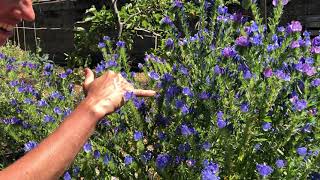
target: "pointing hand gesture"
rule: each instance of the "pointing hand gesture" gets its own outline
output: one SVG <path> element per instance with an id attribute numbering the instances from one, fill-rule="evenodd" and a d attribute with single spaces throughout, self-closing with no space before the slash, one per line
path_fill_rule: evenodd
<path id="1" fill-rule="evenodd" d="M 129 91 L 135 95 L 141 97 L 148 97 L 153 96 L 157 93 L 152 90 L 135 89 L 132 84 L 130 84 L 127 80 L 123 78 L 121 74 L 112 71 L 108 71 L 100 77 L 95 79 L 92 71 L 88 67 L 85 70 L 85 80 L 83 86 L 85 92 L 87 96 L 85 100 L 89 102 L 89 106 L 93 111 L 98 118 L 102 118 L 105 114 L 110 114 L 119 108 L 124 104 L 124 94 Z"/>

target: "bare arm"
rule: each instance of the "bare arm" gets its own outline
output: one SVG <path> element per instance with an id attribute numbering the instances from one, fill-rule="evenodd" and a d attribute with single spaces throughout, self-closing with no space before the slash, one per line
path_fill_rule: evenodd
<path id="1" fill-rule="evenodd" d="M 2 171 L 0 173 L 0 179 L 57 179 L 66 170 L 82 147 L 83 145 L 94 131 L 97 123 L 104 115 L 112 113 L 123 104 L 123 94 L 127 91 L 132 91 L 139 96 L 153 96 L 156 92 L 148 90 L 135 90 L 132 85 L 126 81 L 118 74 L 110 72 L 94 80 L 93 74 L 91 70 L 86 69 L 86 79 L 84 84 L 84 88 L 87 92 L 87 96 L 78 106 L 50 136 L 45 139 L 34 149 L 17 161 Z"/>

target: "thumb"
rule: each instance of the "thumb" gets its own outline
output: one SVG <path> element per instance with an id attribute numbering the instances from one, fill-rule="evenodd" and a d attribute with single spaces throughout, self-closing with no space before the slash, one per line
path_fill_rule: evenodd
<path id="1" fill-rule="evenodd" d="M 85 91 L 87 91 L 89 86 L 94 80 L 94 74 L 91 69 L 87 68 L 86 67 L 84 71 L 85 73 L 85 80 L 83 84 L 83 87 Z"/>

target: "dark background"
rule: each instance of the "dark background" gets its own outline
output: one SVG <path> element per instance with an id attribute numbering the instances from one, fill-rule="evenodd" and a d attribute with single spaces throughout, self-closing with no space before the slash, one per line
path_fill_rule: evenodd
<path id="1" fill-rule="evenodd" d="M 50 54 L 50 59 L 54 61 L 55 63 L 63 65 L 65 64 L 65 53 L 69 53 L 75 50 L 74 45 L 73 32 L 73 28 L 76 22 L 82 20 L 85 10 L 91 7 L 93 1 L 81 0 L 58 0 L 54 1 L 50 0 L 40 0 L 38 3 L 34 3 L 34 7 L 36 15 L 36 21 L 33 23 L 26 23 L 18 25 L 21 27 L 35 28 L 33 27 L 42 28 L 38 30 L 18 28 L 15 34 L 12 38 L 16 44 L 20 44 L 23 49 L 34 51 L 39 43 L 35 41 L 36 37 L 40 39 L 40 47 L 42 48 L 42 52 Z M 285 7 L 284 13 L 281 20 L 281 24 L 285 25 L 292 20 L 297 20 L 301 21 L 305 29 L 310 30 L 313 36 L 318 35 L 320 28 L 320 0 L 291 0 Z M 140 57 L 143 56 L 144 50 L 147 48 L 138 48 L 142 46 L 148 46 L 153 47 L 153 42 L 146 42 L 146 40 L 137 40 L 132 52 L 132 56 Z M 272 12 L 272 0 L 258 0 L 263 16 L 269 16 Z M 103 5 L 103 1 L 98 1 L 94 3 L 98 6 Z"/>

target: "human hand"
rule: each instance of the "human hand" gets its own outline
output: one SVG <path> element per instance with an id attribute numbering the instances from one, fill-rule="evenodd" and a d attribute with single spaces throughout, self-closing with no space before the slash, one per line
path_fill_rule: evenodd
<path id="1" fill-rule="evenodd" d="M 153 96 L 157 93 L 152 90 L 135 89 L 132 84 L 130 84 L 127 80 L 123 78 L 121 74 L 112 71 L 108 71 L 100 77 L 95 79 L 93 72 L 89 68 L 85 68 L 85 80 L 83 86 L 84 90 L 86 94 L 86 99 L 84 100 L 88 103 L 89 107 L 99 119 L 106 115 L 106 114 L 110 114 L 119 108 L 124 104 L 124 94 L 127 92 L 133 92 L 134 95 L 142 97 L 147 97 Z"/>

